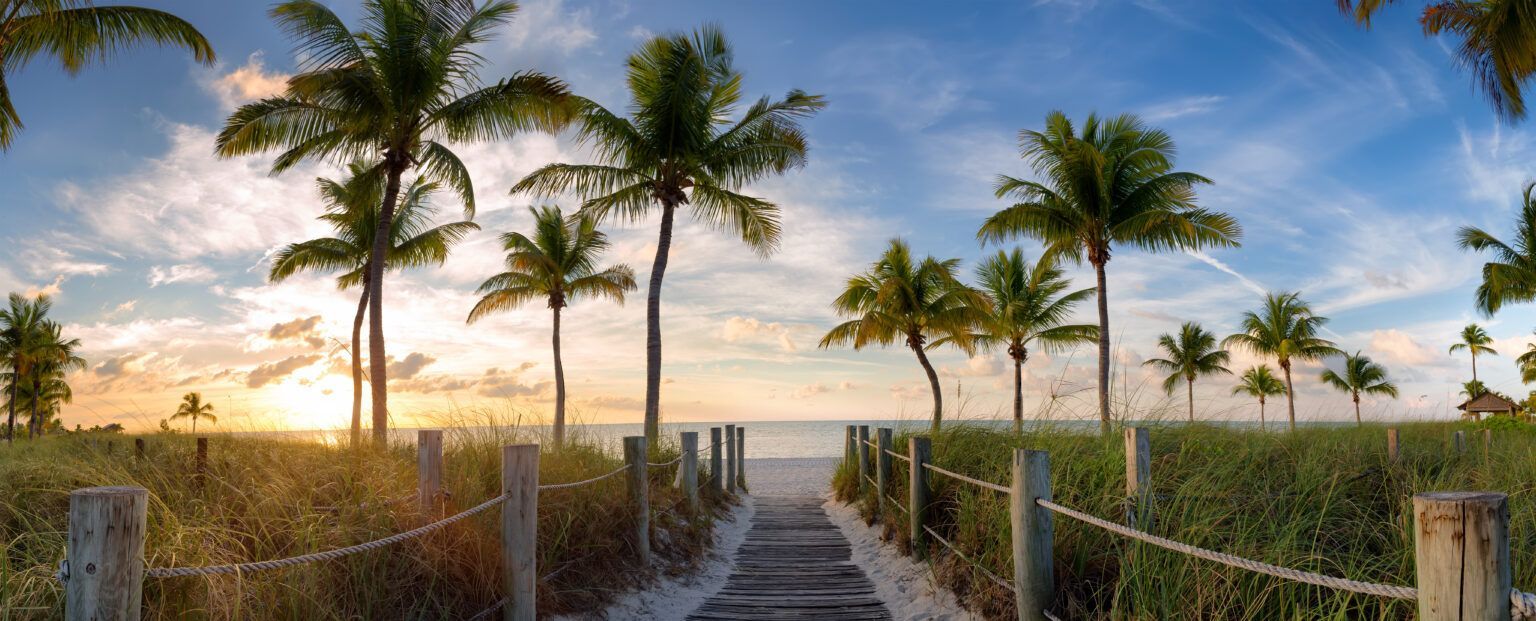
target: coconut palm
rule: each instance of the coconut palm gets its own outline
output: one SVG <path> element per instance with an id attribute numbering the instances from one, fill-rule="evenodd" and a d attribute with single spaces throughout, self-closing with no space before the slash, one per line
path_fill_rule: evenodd
<path id="1" fill-rule="evenodd" d="M 1528 384 L 1536 382 L 1536 344 L 1527 344 L 1527 351 L 1516 358 L 1517 366 L 1521 374 L 1521 379 L 1522 383 Z M 1536 335 L 1536 330 L 1532 332 Z"/>
<path id="2" fill-rule="evenodd" d="M 1266 431 L 1265 408 L 1267 397 L 1277 395 L 1286 394 L 1286 387 L 1279 378 L 1275 377 L 1267 363 L 1249 367 L 1240 377 L 1239 384 L 1232 389 L 1232 395 L 1244 394 L 1257 398 L 1260 408 L 1261 431 Z"/>
<path id="3" fill-rule="evenodd" d="M 534 232 L 531 238 L 515 231 L 501 236 L 507 270 L 487 279 L 478 290 L 482 297 L 469 313 L 467 322 L 472 323 L 491 313 L 507 311 L 538 299 L 544 300 L 552 313 L 552 344 L 556 390 L 555 416 L 553 430 L 554 442 L 559 447 L 564 441 L 566 389 L 561 352 L 561 311 L 572 302 L 584 297 L 607 298 L 623 304 L 626 292 L 636 289 L 633 269 L 624 264 L 600 268 L 597 261 L 610 245 L 606 235 L 598 230 L 596 221 L 588 215 L 566 218 L 558 207 L 545 207 L 537 210 L 529 207 L 534 219 Z"/>
<path id="4" fill-rule="evenodd" d="M 22 406 L 30 412 L 28 423 L 29 434 L 44 435 L 50 430 L 59 428 L 59 422 L 57 418 L 63 404 L 71 403 L 73 394 L 64 373 L 53 370 L 42 374 L 38 382 L 23 382 L 23 387 L 18 394 Z"/>
<path id="5" fill-rule="evenodd" d="M 1071 281 L 1065 278 L 1052 256 L 1047 255 L 1031 266 L 1024 258 L 1021 250 L 1016 248 L 1009 252 L 1001 251 L 981 262 L 976 271 L 978 287 L 990 300 L 977 327 L 977 333 L 972 337 L 977 346 L 984 348 L 1004 347 L 1014 365 L 1014 395 L 1013 414 L 1016 431 L 1022 431 L 1023 409 L 1022 373 L 1031 345 L 1052 354 L 1097 340 L 1098 325 L 1067 324 L 1073 307 L 1094 295 L 1092 288 L 1071 291 Z"/>
<path id="6" fill-rule="evenodd" d="M 1472 380 L 1477 381 L 1476 357 L 1480 354 L 1497 355 L 1497 351 L 1489 346 L 1493 341 L 1483 328 L 1474 323 L 1464 327 L 1459 336 L 1461 341 L 1454 344 L 1449 347 L 1448 353 L 1454 353 L 1458 351 L 1467 351 L 1471 354 L 1472 370 Z"/>
<path id="7" fill-rule="evenodd" d="M 1232 373 L 1224 365 L 1230 361 L 1230 354 L 1219 347 L 1215 335 L 1194 322 L 1185 322 L 1177 335 L 1163 333 L 1158 340 L 1159 346 L 1168 357 L 1145 360 L 1144 366 L 1151 366 L 1168 373 L 1162 384 L 1165 393 L 1171 396 L 1179 380 L 1185 380 L 1187 389 L 1189 421 L 1194 423 L 1193 383 L 1200 376 Z"/>
<path id="8" fill-rule="evenodd" d="M 361 331 L 371 291 L 368 263 L 373 250 L 383 189 L 382 179 L 369 173 L 366 163 L 354 162 L 349 167 L 350 177 L 342 182 L 321 178 L 316 180 L 319 191 L 327 204 L 327 212 L 318 218 L 331 226 L 336 236 L 290 244 L 275 254 L 268 277 L 271 282 L 280 282 L 300 272 L 341 272 L 337 279 L 337 289 L 361 288 L 352 330 L 351 352 L 353 391 L 351 438 L 353 447 L 361 445 L 361 415 L 363 371 L 361 360 Z M 436 212 L 429 201 L 440 185 L 418 177 L 407 186 L 400 201 L 400 206 L 390 224 L 386 269 L 394 270 L 444 263 L 452 247 L 472 231 L 479 230 L 479 226 L 467 220 L 431 227 L 431 220 Z"/>
<path id="9" fill-rule="evenodd" d="M 1484 264 L 1482 271 L 1482 281 L 1475 291 L 1475 305 L 1485 315 L 1492 316 L 1506 304 L 1536 300 L 1536 181 L 1524 186 L 1520 211 L 1516 219 L 1515 236 L 1512 242 L 1505 242 L 1477 227 L 1462 227 L 1457 233 L 1459 246 L 1463 249 L 1492 255 L 1492 260 Z"/>
<path id="10" fill-rule="evenodd" d="M 23 126 L 11 99 L 6 79 L 40 56 L 53 57 L 72 77 L 89 65 L 110 61 L 121 52 L 144 43 L 177 46 L 191 51 L 198 62 L 211 65 L 215 60 L 214 51 L 203 35 L 184 20 L 162 11 L 128 6 L 95 6 L 91 0 L 0 0 L 0 151 L 7 150 Z"/>
<path id="11" fill-rule="evenodd" d="M 660 212 L 659 238 L 647 291 L 647 364 L 644 433 L 653 445 L 659 432 L 661 364 L 660 295 L 671 246 L 676 212 L 685 206 L 694 219 L 739 237 L 750 248 L 764 257 L 777 249 L 780 233 L 779 210 L 773 202 L 739 193 L 741 186 L 804 165 L 808 145 L 798 121 L 825 107 L 822 97 L 794 90 L 778 101 L 764 97 L 741 111 L 742 76 L 733 66 L 733 51 L 719 27 L 705 26 L 690 35 L 678 33 L 657 36 L 642 44 L 627 60 L 627 82 L 630 93 L 629 119 L 582 99 L 576 121 L 579 141 L 593 149 L 597 164 L 547 164 L 513 186 L 512 192 L 546 196 L 574 193 L 584 198 L 580 211 L 601 222 L 615 217 L 637 222 Z"/>
<path id="12" fill-rule="evenodd" d="M 295 41 L 302 71 L 290 79 L 285 94 L 243 105 L 231 115 L 216 140 L 216 152 L 224 158 L 281 150 L 271 169 L 277 175 L 305 160 L 349 161 L 362 158 L 385 184 L 369 263 L 369 364 L 375 444 L 385 445 L 388 425 L 386 363 L 383 327 L 383 279 L 389 240 L 405 173 L 414 167 L 426 181 L 439 182 L 457 192 L 471 216 L 475 205 L 472 183 L 466 167 L 446 144 L 501 139 L 529 130 L 556 130 L 570 118 L 567 89 L 559 80 L 533 72 L 518 74 L 485 87 L 476 75 L 484 60 L 477 51 L 494 30 L 510 21 L 517 4 L 495 0 L 478 6 L 469 0 L 373 0 L 363 4 L 361 25 L 350 30 L 334 12 L 316 0 L 291 0 L 275 5 L 269 13 Z"/>
<path id="13" fill-rule="evenodd" d="M 1394 398 L 1398 397 L 1398 387 L 1388 379 L 1386 369 L 1358 351 L 1353 355 L 1345 354 L 1343 372 L 1339 373 L 1331 369 L 1324 369 L 1319 378 L 1326 384 L 1351 395 L 1354 406 L 1357 425 L 1363 425 L 1360 412 L 1360 394 L 1388 396 Z"/>
<path id="14" fill-rule="evenodd" d="M 1110 354 L 1106 268 L 1115 247 L 1129 247 L 1152 252 L 1237 246 L 1242 231 L 1235 219 L 1226 214 L 1195 207 L 1195 187 L 1211 181 L 1197 174 L 1173 170 L 1175 148 L 1172 139 L 1163 131 L 1148 127 L 1134 114 L 1108 118 L 1090 115 L 1079 132 L 1061 111 L 1048 113 L 1043 131 L 1023 130 L 1019 137 L 1022 155 L 1042 181 L 1000 176 L 995 188 L 997 197 L 1018 201 L 988 218 L 978 232 L 978 238 L 987 243 L 1025 236 L 1046 243 L 1048 250 L 1076 261 L 1086 259 L 1095 271 L 1099 320 L 1098 398 L 1101 429 L 1109 432 L 1109 376 Z"/>
<path id="15" fill-rule="evenodd" d="M 942 396 L 938 376 L 925 352 L 943 345 L 953 345 L 971 355 L 975 350 L 973 331 L 989 314 L 989 300 L 981 293 L 964 285 L 956 278 L 959 259 L 938 260 L 930 256 L 915 262 L 908 243 L 894 238 L 887 249 L 868 271 L 850 278 L 843 293 L 834 301 L 833 308 L 840 315 L 851 319 L 833 328 L 819 341 L 821 349 L 841 344 L 851 345 L 856 351 L 872 344 L 887 346 L 899 340 L 914 353 L 928 378 L 933 398 L 932 430 L 937 433 L 942 420 Z"/>
<path id="16" fill-rule="evenodd" d="M 1259 355 L 1274 357 L 1281 368 L 1285 379 L 1289 427 L 1291 431 L 1295 430 L 1294 384 L 1292 374 L 1292 361 L 1311 361 L 1343 353 L 1331 342 L 1317 335 L 1328 320 L 1314 313 L 1308 304 L 1300 298 L 1297 292 L 1266 293 L 1262 309 L 1258 312 L 1245 312 L 1240 323 L 1242 332 L 1223 339 L 1223 346 L 1242 348 Z"/>
<path id="17" fill-rule="evenodd" d="M 17 409 L 22 403 L 20 392 L 26 388 L 25 378 L 29 378 L 36 363 L 37 351 L 35 345 L 52 304 L 47 296 L 28 297 L 15 293 L 10 293 L 7 308 L 0 310 L 0 365 L 5 366 L 7 411 L 6 439 L 8 443 L 13 441 Z"/>
<path id="18" fill-rule="evenodd" d="M 1458 393 L 1469 398 L 1474 398 L 1490 392 L 1483 382 L 1476 380 L 1461 383 L 1463 388 Z"/>
<path id="19" fill-rule="evenodd" d="M 1496 113 L 1510 121 L 1524 119 L 1526 112 L 1523 91 L 1524 84 L 1536 73 L 1536 47 L 1530 43 L 1536 39 L 1536 15 L 1528 0 L 1431 0 L 1421 14 L 1420 23 L 1426 36 L 1454 35 L 1461 40 L 1453 52 L 1455 62 L 1472 73 L 1474 81 L 1486 95 Z M 1373 16 L 1395 0 L 1336 0 L 1339 8 L 1363 26 L 1369 27 Z"/>
<path id="20" fill-rule="evenodd" d="M 29 431 L 29 437 L 43 434 L 45 421 L 44 412 L 49 392 L 44 385 L 54 381 L 62 381 L 68 372 L 86 368 L 86 361 L 75 352 L 82 346 L 79 340 L 62 336 L 62 325 L 50 320 L 44 320 L 29 343 L 31 363 L 30 372 L 19 378 L 31 388 Z"/>
<path id="21" fill-rule="evenodd" d="M 179 405 L 177 411 L 169 418 L 173 420 L 186 418 L 191 420 L 192 425 L 191 432 L 195 434 L 198 419 L 203 419 L 213 423 L 217 423 L 217 416 L 213 413 L 214 407 L 212 403 L 203 403 L 201 394 L 197 392 L 189 392 L 183 396 L 183 400 Z"/>

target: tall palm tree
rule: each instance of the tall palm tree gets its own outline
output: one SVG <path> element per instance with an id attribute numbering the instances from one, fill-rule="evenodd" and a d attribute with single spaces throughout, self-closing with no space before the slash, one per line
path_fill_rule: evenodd
<path id="1" fill-rule="evenodd" d="M 1516 358 L 1516 363 L 1521 375 L 1521 379 L 1522 383 L 1528 384 L 1536 382 L 1536 344 L 1527 344 L 1527 351 Z M 1535 330 L 1532 334 L 1536 334 Z"/>
<path id="2" fill-rule="evenodd" d="M 1067 323 L 1073 307 L 1089 298 L 1095 291 L 1091 288 L 1069 291 L 1071 284 L 1057 265 L 1054 257 L 1046 255 L 1033 265 L 1028 264 L 1019 248 L 1009 252 L 1001 251 L 983 261 L 976 270 L 978 287 L 990 302 L 977 327 L 974 342 L 982 348 L 1004 347 L 1014 364 L 1014 395 L 1013 414 L 1016 432 L 1022 430 L 1023 410 L 1022 373 L 1031 345 L 1052 353 L 1096 341 L 1099 326 Z"/>
<path id="3" fill-rule="evenodd" d="M 1358 352 L 1352 355 L 1345 353 L 1343 373 L 1336 372 L 1332 369 L 1325 369 L 1319 377 L 1323 382 L 1339 390 L 1350 394 L 1354 405 L 1357 426 L 1363 424 L 1360 412 L 1360 397 L 1362 393 L 1370 395 L 1381 395 L 1395 398 L 1399 395 L 1397 386 L 1388 379 L 1385 368 Z"/>
<path id="4" fill-rule="evenodd" d="M 352 329 L 351 353 L 353 390 L 351 440 L 354 447 L 361 445 L 361 416 L 363 371 L 361 360 L 361 332 L 371 291 L 368 264 L 373 250 L 383 189 L 382 178 L 369 174 L 367 164 L 355 162 L 349 166 L 350 177 L 342 182 L 321 178 L 316 180 L 321 195 L 327 203 L 327 212 L 318 218 L 331 226 L 336 236 L 290 244 L 275 254 L 268 278 L 270 282 L 280 282 L 302 271 L 340 271 L 336 286 L 342 290 L 360 287 L 361 291 Z M 386 269 L 393 270 L 444 263 L 452 246 L 480 227 L 469 220 L 433 227 L 430 222 L 436 211 L 428 201 L 440 186 L 418 177 L 407 186 L 400 201 L 400 206 L 390 224 Z"/>
<path id="5" fill-rule="evenodd" d="M 1268 397 L 1287 393 L 1285 385 L 1279 378 L 1275 377 L 1267 363 L 1249 367 L 1240 377 L 1239 384 L 1232 389 L 1232 395 L 1244 394 L 1257 398 L 1260 408 L 1261 431 L 1266 431 L 1265 406 Z"/>
<path id="6" fill-rule="evenodd" d="M 26 378 L 30 376 L 36 363 L 36 343 L 52 304 L 50 298 L 42 295 L 31 298 L 15 293 L 10 293 L 7 308 L 0 311 L 0 362 L 6 369 L 7 415 L 6 438 L 8 443 L 13 441 L 17 407 L 22 403 L 20 391 L 26 388 Z"/>
<path id="7" fill-rule="evenodd" d="M 269 13 L 295 41 L 302 71 L 290 79 L 285 94 L 241 106 L 231 115 L 216 140 L 216 152 L 224 158 L 281 150 L 271 169 L 276 175 L 305 160 L 368 161 L 370 173 L 384 179 L 384 190 L 369 263 L 369 364 L 375 444 L 385 445 L 388 425 L 386 359 L 383 328 L 384 259 L 405 173 L 414 167 L 420 176 L 456 190 L 471 214 L 475 203 L 471 179 L 463 163 L 446 144 L 501 139 L 526 130 L 556 130 L 568 120 L 570 111 L 566 85 L 551 77 L 531 72 L 518 74 L 485 87 L 476 75 L 484 60 L 477 51 L 493 31 L 510 20 L 518 5 L 498 0 L 477 6 L 470 0 L 374 0 L 364 3 L 360 27 L 354 31 L 318 0 L 291 0 L 275 5 Z"/>
<path id="8" fill-rule="evenodd" d="M 1292 361 L 1316 361 L 1324 357 L 1342 354 L 1331 341 L 1319 337 L 1318 333 L 1328 320 L 1314 313 L 1309 305 L 1299 297 L 1297 292 L 1266 293 L 1262 310 L 1245 312 L 1240 323 L 1242 332 L 1223 339 L 1223 346 L 1244 348 L 1258 355 L 1274 357 L 1284 373 L 1290 431 L 1295 431 L 1294 385 L 1292 375 Z"/>
<path id="9" fill-rule="evenodd" d="M 1493 341 L 1483 328 L 1474 323 L 1464 327 L 1459 336 L 1461 341 L 1454 344 L 1449 347 L 1448 353 L 1453 353 L 1464 350 L 1470 352 L 1472 364 L 1472 378 L 1475 382 L 1478 378 L 1477 374 L 1476 359 L 1479 354 L 1497 355 L 1497 351 L 1489 346 Z"/>
<path id="10" fill-rule="evenodd" d="M 536 170 L 514 186 L 512 192 L 548 196 L 572 193 L 582 196 L 581 212 L 601 222 L 616 217 L 638 222 L 660 211 L 659 237 L 647 291 L 647 364 L 644 435 L 654 444 L 659 430 L 661 368 L 660 295 L 671 246 L 676 212 L 685 205 L 695 219 L 739 237 L 756 253 L 767 257 L 778 247 L 780 232 L 779 210 L 773 202 L 739 193 L 741 186 L 804 165 L 808 142 L 798 122 L 825 107 L 824 98 L 793 89 L 780 101 L 763 97 L 741 111 L 742 76 L 733 66 L 733 51 L 719 27 L 705 26 L 691 34 L 676 33 L 657 36 L 642 44 L 627 60 L 627 83 L 630 93 L 629 119 L 586 100 L 579 100 L 578 141 L 592 148 L 598 164 L 554 163 Z"/>
<path id="11" fill-rule="evenodd" d="M 1098 398 L 1102 431 L 1108 432 L 1110 423 L 1109 398 L 1110 334 L 1105 270 L 1115 246 L 1126 246 L 1151 252 L 1238 246 L 1242 228 L 1230 215 L 1195 207 L 1195 187 L 1211 181 L 1197 174 L 1173 170 L 1175 146 L 1165 132 L 1147 126 L 1134 114 L 1108 118 L 1089 115 L 1080 134 L 1063 112 L 1048 113 L 1043 131 L 1023 130 L 1019 136 L 1022 155 L 1042 181 L 1037 182 L 1001 175 L 995 187 L 997 197 L 1018 201 L 988 218 L 977 233 L 983 242 L 1025 237 L 1043 241 L 1050 251 L 1080 262 L 1085 258 L 1095 271 L 1099 320 Z"/>
<path id="12" fill-rule="evenodd" d="M 41 374 L 41 381 L 36 383 L 24 382 L 23 387 L 18 394 L 21 404 L 30 412 L 28 422 L 29 434 L 44 435 L 51 429 L 56 429 L 59 425 L 57 416 L 63 404 L 71 403 L 73 394 L 64 373 L 54 370 Z"/>
<path id="13" fill-rule="evenodd" d="M 908 243 L 894 238 L 887 249 L 868 271 L 850 278 L 843 293 L 834 301 L 833 308 L 840 316 L 852 318 L 832 329 L 819 341 L 821 349 L 845 343 L 858 350 L 871 344 L 887 346 L 900 340 L 914 353 L 928 378 L 933 398 L 932 430 L 937 433 L 943 417 L 942 396 L 938 376 L 925 352 L 946 344 L 954 345 L 969 354 L 974 353 L 973 331 L 989 313 L 989 299 L 957 280 L 958 259 L 940 260 L 930 256 L 915 262 Z"/>
<path id="14" fill-rule="evenodd" d="M 623 304 L 626 292 L 636 289 L 633 269 L 624 264 L 598 268 L 599 256 L 611 246 L 606 235 L 598 230 L 596 221 L 590 216 L 565 217 L 557 206 L 537 209 L 529 208 L 535 219 L 533 238 L 514 232 L 503 234 L 501 240 L 507 255 L 505 261 L 507 271 L 491 276 L 477 290 L 483 296 L 470 311 L 467 322 L 472 323 L 491 313 L 510 310 L 537 299 L 543 299 L 552 313 L 552 345 L 556 386 L 556 406 L 553 431 L 555 445 L 562 446 L 564 440 L 566 389 L 561 352 L 561 311 L 573 301 L 585 297 L 608 298 Z"/>
<path id="15" fill-rule="evenodd" d="M 191 51 L 198 62 L 211 65 L 215 60 L 214 51 L 203 35 L 184 20 L 162 11 L 128 6 L 95 6 L 91 0 L 0 0 L 0 151 L 7 150 L 23 125 L 11 99 L 6 78 L 42 55 L 53 57 L 72 77 L 91 64 L 108 62 L 126 49 L 145 43 L 177 46 Z"/>
<path id="16" fill-rule="evenodd" d="M 1185 380 L 1187 388 L 1189 422 L 1194 422 L 1193 383 L 1200 376 L 1232 373 L 1225 366 L 1230 360 L 1230 354 L 1219 346 L 1215 335 L 1194 322 L 1185 322 L 1177 335 L 1163 333 L 1157 341 L 1168 358 L 1155 358 L 1144 361 L 1144 366 L 1151 366 L 1168 373 L 1162 384 L 1165 393 L 1171 396 L 1179 380 Z"/>
<path id="17" fill-rule="evenodd" d="M 55 381 L 62 381 L 68 372 L 86 368 L 86 361 L 76 353 L 82 343 L 77 339 L 63 337 L 62 326 L 55 321 L 43 321 L 30 345 L 32 365 L 29 373 L 20 379 L 28 383 L 31 389 L 31 416 L 29 422 L 29 437 L 43 434 L 45 419 L 44 415 L 45 384 Z"/>
<path id="18" fill-rule="evenodd" d="M 1492 316 L 1506 304 L 1536 300 L 1536 181 L 1524 185 L 1520 212 L 1516 218 L 1515 237 L 1512 242 L 1505 242 L 1477 227 L 1463 227 L 1457 232 L 1459 246 L 1463 249 L 1492 255 L 1492 260 L 1483 265 L 1482 280 L 1475 293 L 1475 305 L 1485 315 Z"/>
<path id="19" fill-rule="evenodd" d="M 197 392 L 189 392 L 183 396 L 183 400 L 179 405 L 177 411 L 169 418 L 172 420 L 186 418 L 190 419 L 192 424 L 191 432 L 195 435 L 197 422 L 200 419 L 208 420 L 212 423 L 217 423 L 217 417 L 213 412 L 215 406 L 211 403 L 203 403 L 201 394 Z"/>
<path id="20" fill-rule="evenodd" d="M 1487 97 L 1496 113 L 1508 120 L 1515 121 L 1523 119 L 1526 113 L 1523 91 L 1524 85 L 1536 71 L 1536 47 L 1530 43 L 1536 39 L 1536 14 L 1527 0 L 1430 0 L 1420 16 L 1420 23 L 1426 36 L 1455 35 L 1461 39 L 1454 52 L 1454 59 L 1462 68 L 1471 72 L 1474 80 Z M 1396 0 L 1336 0 L 1340 9 L 1368 29 L 1374 15 Z"/>

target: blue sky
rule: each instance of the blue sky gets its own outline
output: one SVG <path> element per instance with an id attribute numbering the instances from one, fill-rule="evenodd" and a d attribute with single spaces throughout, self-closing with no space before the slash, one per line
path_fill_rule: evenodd
<path id="1" fill-rule="evenodd" d="M 1388 12 L 1366 33 L 1338 14 L 1332 2 L 1202 2 L 1175 0 L 980 2 L 943 5 L 857 2 L 715 3 L 527 1 L 513 24 L 485 49 L 487 80 L 532 68 L 565 78 L 575 91 L 615 108 L 623 106 L 622 59 L 644 36 L 718 22 L 732 39 L 748 93 L 778 95 L 794 87 L 826 95 L 831 106 L 807 125 L 814 149 L 806 169 L 748 189 L 783 206 L 786 232 L 783 251 L 763 262 L 729 238 L 693 224 L 681 228 L 665 295 L 664 417 L 675 420 L 922 416 L 927 387 L 909 351 L 817 351 L 816 341 L 836 320 L 828 309 L 844 278 L 873 260 L 889 237 L 905 237 L 919 252 L 965 258 L 967 274 L 983 252 L 973 237 L 981 219 L 1003 206 L 989 190 L 997 173 L 1025 175 L 1014 137 L 1056 108 L 1072 117 L 1133 112 L 1172 134 L 1180 149 L 1179 167 L 1212 177 L 1199 202 L 1237 216 L 1244 228 L 1243 247 L 1197 255 L 1118 252 L 1109 267 L 1112 330 L 1137 412 L 1181 412 L 1182 402 L 1166 403 L 1138 362 L 1153 355 L 1155 336 L 1193 319 L 1224 335 L 1265 290 L 1298 290 L 1329 318 L 1333 338 L 1384 363 L 1403 387 L 1402 399 L 1366 402 L 1368 418 L 1445 418 L 1469 363 L 1445 352 L 1460 326 L 1475 319 L 1487 325 L 1503 355 L 1479 362 L 1480 375 L 1494 388 L 1523 397 L 1512 359 L 1533 342 L 1531 308 L 1512 307 L 1489 321 L 1470 306 L 1479 261 L 1454 247 L 1454 229 L 1470 223 L 1506 235 L 1536 151 L 1528 126 L 1501 126 L 1448 56 L 1446 43 L 1421 36 L 1413 2 Z M 66 422 L 152 424 L 187 390 L 200 390 L 250 423 L 310 427 L 343 425 L 349 397 L 331 338 L 346 338 L 355 301 L 319 276 L 266 285 L 266 256 L 279 245 L 324 234 L 312 180 L 338 171 L 318 164 L 269 178 L 266 159 L 215 160 L 211 138 L 234 105 L 272 91 L 295 66 L 289 46 L 256 2 L 142 2 L 176 12 L 204 31 L 221 57 L 219 67 L 197 67 L 185 53 L 147 48 L 71 79 L 42 62 L 9 79 L 27 130 L 0 162 L 5 228 L 0 247 L 0 288 L 55 292 L 58 314 L 83 341 L 93 368 L 79 375 Z M 494 235 L 526 226 L 528 198 L 506 196 L 509 185 L 540 164 L 587 157 L 568 137 L 529 135 L 508 142 L 462 146 L 481 196 L 482 227 L 444 268 L 404 273 L 386 294 L 397 418 L 509 400 L 535 414 L 549 410 L 548 319 L 538 307 L 463 327 L 474 286 L 499 265 Z M 643 299 L 627 305 L 590 302 L 571 310 L 564 338 L 575 406 L 585 420 L 635 422 L 643 389 Z M 1051 416 L 1088 417 L 1091 351 L 1033 360 L 1026 386 L 1032 404 L 1059 397 Z M 938 354 L 950 399 L 958 384 L 969 397 L 966 416 L 999 414 L 1011 386 L 1001 355 Z M 1298 373 L 1299 414 L 1312 419 L 1349 418 L 1348 399 L 1322 389 L 1314 366 Z M 647 271 L 655 243 L 654 224 L 614 228 L 614 259 Z M 1201 417 L 1254 419 L 1253 405 L 1227 397 L 1230 378 L 1198 383 Z M 355 3 L 332 2 L 350 20 Z M 1239 354 L 1234 371 L 1256 361 Z"/>

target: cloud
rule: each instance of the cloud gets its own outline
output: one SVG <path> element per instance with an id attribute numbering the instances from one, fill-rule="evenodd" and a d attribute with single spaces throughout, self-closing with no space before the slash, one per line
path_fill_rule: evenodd
<path id="1" fill-rule="evenodd" d="M 214 270 L 204 265 L 196 264 L 178 264 L 167 267 L 163 266 L 153 266 L 149 271 L 147 280 L 152 288 L 167 284 L 182 283 L 195 283 L 210 282 L 219 276 Z"/>
<path id="2" fill-rule="evenodd" d="M 408 380 L 416 376 L 422 369 L 436 361 L 436 358 L 414 351 L 402 360 L 390 360 L 387 366 L 387 374 L 391 381 L 400 380 Z"/>
<path id="3" fill-rule="evenodd" d="M 1383 361 L 1403 366 L 1419 366 L 1445 362 L 1445 358 L 1421 344 L 1410 335 L 1397 329 L 1376 330 L 1371 333 L 1369 348 L 1372 352 L 1380 355 Z"/>
<path id="4" fill-rule="evenodd" d="M 797 348 L 790 336 L 791 328 L 776 322 L 763 322 L 755 318 L 737 316 L 733 316 L 727 319 L 720 332 L 720 339 L 730 343 L 747 342 L 751 343 L 768 342 L 776 342 L 781 350 L 787 352 L 796 352 Z"/>
<path id="5" fill-rule="evenodd" d="M 941 376 L 952 377 L 990 377 L 1000 375 L 1005 371 L 1005 365 L 1000 355 L 983 354 L 968 359 L 963 367 L 952 368 L 948 367 L 940 367 L 938 372 Z"/>
<path id="6" fill-rule="evenodd" d="M 297 371 L 322 360 L 323 356 L 312 354 L 291 356 L 275 363 L 261 364 L 249 372 L 246 378 L 246 387 L 255 389 L 279 381 Z"/>
<path id="7" fill-rule="evenodd" d="M 263 52 L 257 51 L 248 56 L 245 64 L 228 73 L 214 77 L 206 77 L 200 82 L 203 88 L 218 99 L 223 109 L 232 110 L 245 103 L 263 98 L 281 95 L 286 91 L 287 82 L 291 75 L 275 71 L 267 72 L 263 60 Z"/>
<path id="8" fill-rule="evenodd" d="M 506 29 L 505 46 L 509 51 L 538 54 L 554 50 L 565 57 L 598 41 L 598 36 L 591 26 L 591 10 L 587 8 L 566 12 L 563 0 L 543 0 L 522 3 L 518 14 Z"/>
<path id="9" fill-rule="evenodd" d="M 631 397 L 623 397 L 606 395 L 603 395 L 582 400 L 584 403 L 595 408 L 607 408 L 632 411 L 639 411 L 644 409 L 645 405 L 643 400 Z"/>
<path id="10" fill-rule="evenodd" d="M 92 372 L 99 377 L 111 379 L 129 375 L 143 373 L 146 369 L 145 363 L 155 357 L 155 353 L 130 353 L 108 358 L 92 368 Z"/>
<path id="11" fill-rule="evenodd" d="M 313 348 L 317 349 L 324 346 L 326 342 L 318 329 L 322 321 L 322 316 L 315 315 L 305 318 L 297 318 L 291 321 L 275 324 L 270 327 L 264 334 L 265 339 L 274 343 L 289 341 L 301 341 Z"/>
<path id="12" fill-rule="evenodd" d="M 825 65 L 844 90 L 856 95 L 856 106 L 865 106 L 903 131 L 915 131 L 930 127 L 967 104 L 969 85 L 958 77 L 953 66 L 941 60 L 938 53 L 928 41 L 908 35 L 885 35 L 858 39 L 832 50 Z"/>
<path id="13" fill-rule="evenodd" d="M 1165 121 L 1187 116 L 1202 114 L 1216 110 L 1227 97 L 1215 95 L 1203 95 L 1182 98 L 1155 104 L 1143 109 L 1141 116 L 1149 122 Z"/>

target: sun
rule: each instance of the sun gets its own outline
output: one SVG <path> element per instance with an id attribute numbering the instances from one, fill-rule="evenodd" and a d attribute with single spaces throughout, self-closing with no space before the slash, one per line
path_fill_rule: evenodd
<path id="1" fill-rule="evenodd" d="M 272 416 L 274 423 L 287 429 L 299 430 L 320 429 L 324 430 L 345 428 L 350 425 L 351 409 L 351 381 L 320 369 L 309 367 L 265 389 L 264 397 L 274 409 Z"/>

